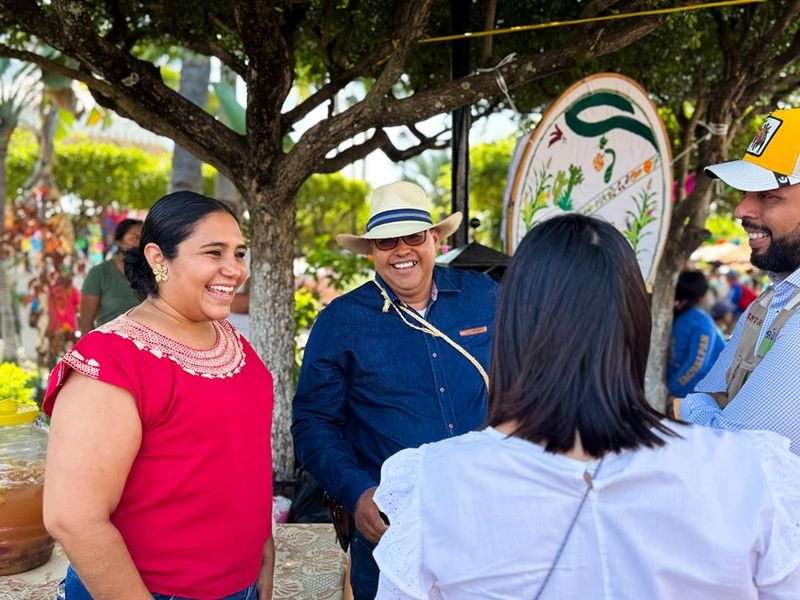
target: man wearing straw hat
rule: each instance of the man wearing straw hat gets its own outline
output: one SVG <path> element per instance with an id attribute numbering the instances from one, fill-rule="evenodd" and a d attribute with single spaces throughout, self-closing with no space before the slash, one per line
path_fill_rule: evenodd
<path id="1" fill-rule="evenodd" d="M 728 344 L 709 373 L 681 403 L 680 414 L 686 421 L 726 429 L 759 429 L 775 431 L 789 438 L 793 452 L 800 455 L 800 108 L 773 111 L 747 149 L 743 158 L 707 167 L 706 173 L 745 193 L 736 213 L 748 235 L 751 249 L 751 264 L 769 273 L 772 284 L 742 315 Z"/>
<path id="2" fill-rule="evenodd" d="M 486 417 L 488 377 L 485 372 L 489 359 L 497 286 L 489 277 L 477 273 L 433 266 L 438 243 L 457 229 L 463 216 L 458 212 L 434 224 L 425 192 L 417 185 L 403 181 L 374 189 L 370 217 L 365 235 L 339 235 L 337 244 L 353 252 L 373 256 L 376 279 L 337 299 L 321 312 L 308 339 L 293 405 L 292 433 L 299 462 L 354 518 L 355 529 L 350 537 L 351 559 L 351 581 L 356 600 L 373 599 L 377 588 L 378 570 L 370 554 L 387 526 L 372 499 L 384 460 L 399 450 L 462 434 L 478 428 Z"/>

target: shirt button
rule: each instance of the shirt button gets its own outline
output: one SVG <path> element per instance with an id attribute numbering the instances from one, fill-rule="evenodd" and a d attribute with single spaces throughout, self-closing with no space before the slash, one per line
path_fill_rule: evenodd
<path id="1" fill-rule="evenodd" d="M 437 358 L 438 354 L 435 352 L 433 352 L 432 355 L 433 358 Z"/>
<path id="2" fill-rule="evenodd" d="M 445 388 L 444 387 L 440 387 L 439 390 L 442 394 L 443 393 L 445 392 Z"/>
<path id="3" fill-rule="evenodd" d="M 448 427 L 451 430 L 455 429 L 454 428 L 454 424 L 450 423 L 449 422 Z"/>

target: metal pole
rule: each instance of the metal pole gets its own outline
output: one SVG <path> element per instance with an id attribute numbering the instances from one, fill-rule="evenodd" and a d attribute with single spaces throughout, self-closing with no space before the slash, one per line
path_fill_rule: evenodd
<path id="1" fill-rule="evenodd" d="M 452 116 L 451 169 L 452 211 L 461 211 L 464 217 L 459 228 L 452 237 L 453 247 L 460 247 L 468 244 L 469 200 L 469 132 L 471 124 L 470 105 L 454 110 Z M 469 39 L 459 39 L 452 42 L 451 55 L 451 79 L 455 80 L 470 74 Z M 464 33 L 470 29 L 470 2 L 459 0 L 450 0 L 452 33 Z"/>

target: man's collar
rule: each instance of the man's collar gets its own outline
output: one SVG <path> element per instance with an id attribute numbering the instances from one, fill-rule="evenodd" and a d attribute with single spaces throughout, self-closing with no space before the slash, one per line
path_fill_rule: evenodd
<path id="1" fill-rule="evenodd" d="M 787 282 L 791 284 L 796 287 L 800 288 L 800 267 L 794 271 L 784 278 L 782 278 L 778 273 L 768 272 L 768 276 L 772 282 L 773 286 L 775 286 L 783 282 Z"/>

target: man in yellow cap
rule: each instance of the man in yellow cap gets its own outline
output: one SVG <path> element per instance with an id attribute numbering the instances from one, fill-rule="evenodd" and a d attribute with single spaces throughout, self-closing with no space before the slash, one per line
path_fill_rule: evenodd
<path id="1" fill-rule="evenodd" d="M 772 285 L 743 313 L 728 344 L 709 373 L 680 404 L 680 415 L 687 421 L 724 429 L 751 429 L 772 430 L 789 438 L 791 451 L 800 455 L 800 108 L 775 110 L 766 120 L 741 159 L 706 167 L 706 173 L 745 193 L 735 213 L 748 235 L 753 266 L 768 272 Z"/>
<path id="2" fill-rule="evenodd" d="M 376 278 L 330 303 L 319 315 L 306 346 L 293 407 L 292 431 L 297 455 L 304 468 L 354 516 L 355 529 L 350 537 L 351 579 L 355 600 L 372 600 L 377 590 L 378 570 L 371 552 L 387 527 L 372 497 L 379 482 L 381 463 L 399 450 L 455 436 L 478 428 L 486 418 L 488 379 L 485 372 L 489 360 L 497 287 L 489 277 L 478 273 L 434 266 L 437 244 L 457 229 L 462 217 L 458 212 L 435 224 L 431 216 L 429 199 L 420 187 L 404 181 L 376 188 L 372 194 L 370 218 L 364 236 L 341 235 L 336 238 L 340 246 L 357 253 L 373 256 Z"/>

